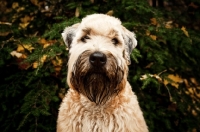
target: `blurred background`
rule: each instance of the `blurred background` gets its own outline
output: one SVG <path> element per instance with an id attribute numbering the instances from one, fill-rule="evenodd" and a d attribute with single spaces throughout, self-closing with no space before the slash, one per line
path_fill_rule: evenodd
<path id="1" fill-rule="evenodd" d="M 129 80 L 135 93 L 138 97 L 142 109 L 150 132 L 200 132 L 200 0 L 86 0 L 82 1 L 78 0 L 0 0 L 0 99 L 1 103 L 0 107 L 0 132 L 55 132 L 58 109 L 64 95 L 68 89 L 66 82 L 68 51 L 61 37 L 61 33 L 65 27 L 80 22 L 82 18 L 89 14 L 98 13 L 107 14 L 119 18 L 125 27 L 137 34 L 138 45 L 131 55 L 132 63 L 129 67 Z"/>

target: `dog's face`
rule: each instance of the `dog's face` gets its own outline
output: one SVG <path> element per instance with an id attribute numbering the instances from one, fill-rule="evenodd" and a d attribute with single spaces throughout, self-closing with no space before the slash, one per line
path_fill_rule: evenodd
<path id="1" fill-rule="evenodd" d="M 130 55 L 132 50 L 137 44 L 134 34 L 122 26 L 120 21 L 113 17 L 101 14 L 94 14 L 87 17 L 83 19 L 81 23 L 66 28 L 62 34 L 64 40 L 69 49 L 68 74 L 67 80 L 70 87 L 74 89 L 85 96 L 91 101 L 97 104 L 105 103 L 111 96 L 115 95 L 122 90 L 126 82 L 127 75 L 128 69 L 127 65 L 131 64 L 130 63 Z"/>

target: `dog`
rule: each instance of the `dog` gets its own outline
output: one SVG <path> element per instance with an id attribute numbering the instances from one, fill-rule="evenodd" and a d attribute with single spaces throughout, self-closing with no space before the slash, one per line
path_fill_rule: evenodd
<path id="1" fill-rule="evenodd" d="M 57 132 L 148 132 L 148 128 L 145 121 L 136 96 L 127 80 L 128 72 L 128 66 L 131 62 L 130 55 L 132 51 L 137 45 L 137 41 L 134 33 L 129 31 L 121 25 L 121 21 L 117 18 L 103 14 L 93 14 L 87 16 L 79 23 L 66 28 L 62 34 L 63 39 L 69 50 L 68 70 L 67 77 L 67 82 L 70 87 L 61 104 L 58 115 L 57 124 Z"/>

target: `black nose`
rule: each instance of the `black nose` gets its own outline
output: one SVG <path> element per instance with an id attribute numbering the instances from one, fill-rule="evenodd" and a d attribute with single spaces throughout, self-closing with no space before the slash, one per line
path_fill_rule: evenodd
<path id="1" fill-rule="evenodd" d="M 90 63 L 94 66 L 104 66 L 102 65 L 106 64 L 107 59 L 105 54 L 104 54 L 100 52 L 95 52 L 91 54 L 89 59 Z"/>

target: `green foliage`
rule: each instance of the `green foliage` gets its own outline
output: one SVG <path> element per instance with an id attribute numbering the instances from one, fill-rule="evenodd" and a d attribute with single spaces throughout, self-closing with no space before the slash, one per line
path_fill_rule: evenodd
<path id="1" fill-rule="evenodd" d="M 174 5 L 168 0 L 169 5 L 165 5 L 163 8 L 150 6 L 146 0 L 112 0 L 102 1 L 98 0 L 76 1 L 69 0 L 49 1 L 40 0 L 20 1 L 12 1 L 1 0 L 0 5 L 0 71 L 1 75 L 0 94 L 1 105 L 0 126 L 2 132 L 16 131 L 25 132 L 36 132 L 45 131 L 49 132 L 56 131 L 56 122 L 58 110 L 61 101 L 68 88 L 66 83 L 67 59 L 68 52 L 61 38 L 61 33 L 65 27 L 81 21 L 82 18 L 89 14 L 96 13 L 107 13 L 116 17 L 120 18 L 124 26 L 137 34 L 138 46 L 133 51 L 131 55 L 132 63 L 129 69 L 129 80 L 138 98 L 150 131 L 173 132 L 196 132 L 200 130 L 200 93 L 200 73 L 200 39 L 199 28 L 200 14 L 199 10 L 200 4 L 199 0 L 183 0 L 184 8 L 178 8 L 176 2 Z"/>

